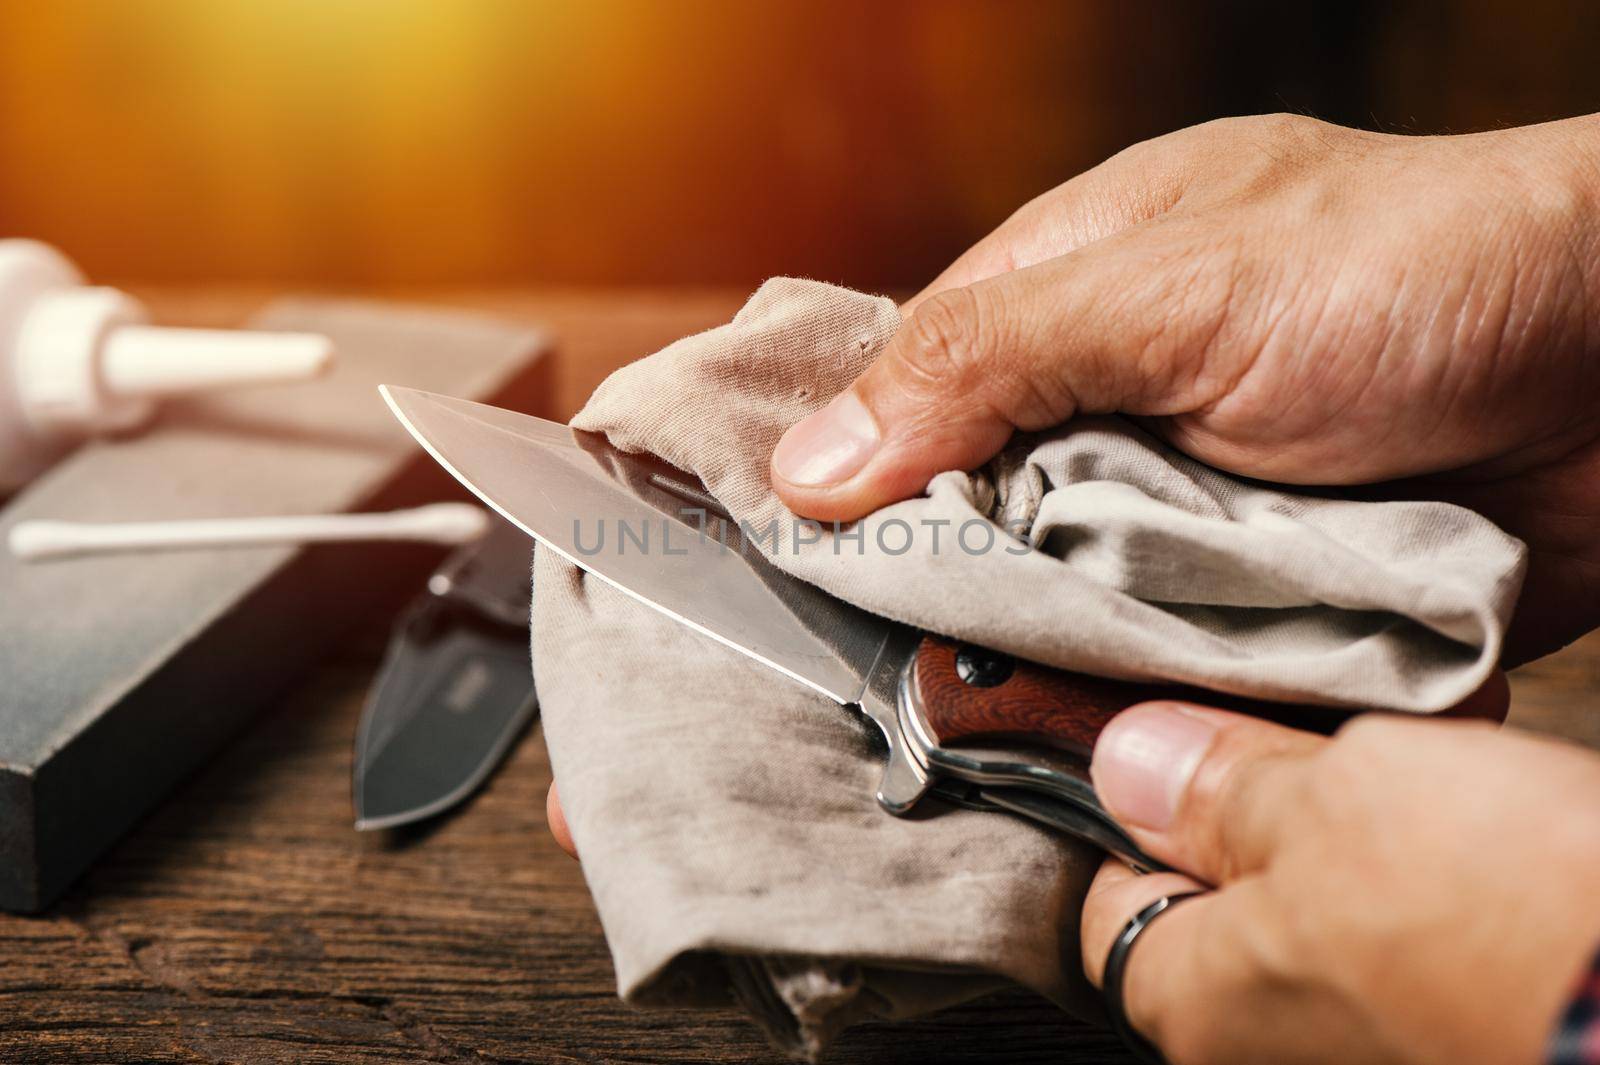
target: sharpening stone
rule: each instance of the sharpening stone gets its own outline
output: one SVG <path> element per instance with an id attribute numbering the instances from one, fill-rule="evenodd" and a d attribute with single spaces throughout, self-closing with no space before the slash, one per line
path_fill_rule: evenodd
<path id="1" fill-rule="evenodd" d="M 330 545 L 169 551 L 21 564 L 0 546 L 0 907 L 26 912 L 43 908 L 145 812 L 307 671 L 351 624 L 415 593 L 443 550 L 415 545 Z M 377 394 L 378 383 L 394 383 L 540 413 L 550 380 L 543 335 L 471 316 L 352 302 L 296 301 L 276 304 L 256 321 L 258 328 L 323 332 L 338 348 L 334 371 L 317 381 L 236 391 L 164 405 L 155 424 L 136 437 L 90 444 L 67 458 L 0 510 L 0 545 L 12 524 L 25 519 L 120 521 L 330 513 L 387 509 L 462 495 L 436 463 L 426 459 Z"/>

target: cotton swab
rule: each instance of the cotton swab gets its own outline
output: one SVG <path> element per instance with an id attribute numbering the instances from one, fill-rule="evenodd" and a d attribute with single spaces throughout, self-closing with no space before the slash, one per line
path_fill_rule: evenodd
<path id="1" fill-rule="evenodd" d="M 237 518 L 119 523 L 90 523 L 37 520 L 18 522 L 9 532 L 10 551 L 18 558 L 30 562 L 81 556 L 138 551 L 364 541 L 416 541 L 458 546 L 480 538 L 488 529 L 492 518 L 485 509 L 468 503 L 446 502 L 382 513 Z"/>

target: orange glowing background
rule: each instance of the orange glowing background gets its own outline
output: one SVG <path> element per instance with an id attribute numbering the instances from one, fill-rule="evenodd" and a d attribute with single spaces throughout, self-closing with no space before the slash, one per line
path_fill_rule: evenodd
<path id="1" fill-rule="evenodd" d="M 785 271 L 872 287 L 916 285 L 1028 198 L 1135 140 L 1220 114 L 1292 108 L 1355 124 L 1417 130 L 1470 128 L 1600 109 L 1600 6 L 1556 3 L 1379 3 L 1218 5 L 867 0 L 858 3 L 493 0 L 0 0 L 0 232 L 56 242 L 98 279 L 147 282 L 240 280 L 323 286 L 553 282 L 737 282 Z"/>

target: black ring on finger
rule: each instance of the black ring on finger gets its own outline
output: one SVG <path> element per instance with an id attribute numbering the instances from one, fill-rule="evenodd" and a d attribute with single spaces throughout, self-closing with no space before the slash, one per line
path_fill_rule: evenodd
<path id="1" fill-rule="evenodd" d="M 1123 987 L 1130 952 L 1139 935 L 1159 916 L 1166 912 L 1178 902 L 1205 893 L 1201 891 L 1190 891 L 1162 897 L 1149 904 L 1131 918 L 1113 942 L 1108 954 L 1103 976 L 1103 994 L 1111 1028 L 1136 1056 L 1149 1065 L 1164 1065 L 1164 1059 L 1156 1047 L 1133 1028 L 1126 1015 Z"/>

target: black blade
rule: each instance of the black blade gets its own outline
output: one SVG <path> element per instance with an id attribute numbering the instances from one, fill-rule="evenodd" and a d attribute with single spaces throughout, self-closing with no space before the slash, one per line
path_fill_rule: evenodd
<path id="1" fill-rule="evenodd" d="M 354 781 L 356 825 L 360 830 L 390 827 L 438 814 L 465 798 L 491 774 L 514 740 L 537 712 L 528 639 L 531 561 L 530 540 L 510 523 L 498 522 L 484 540 L 459 550 L 430 578 L 429 591 L 410 606 L 398 624 L 376 686 L 363 713 L 356 746 Z"/>

